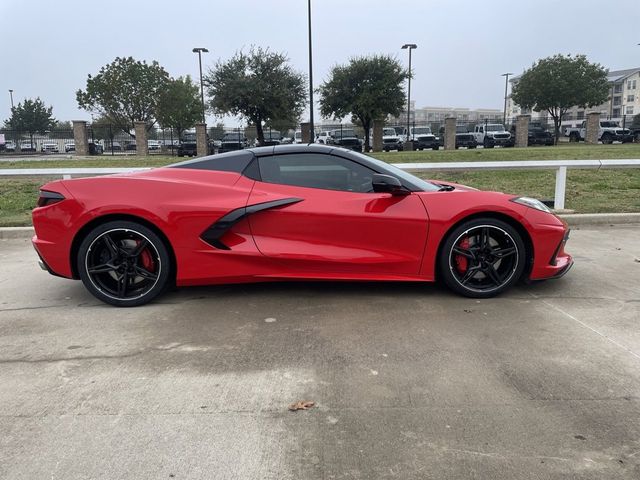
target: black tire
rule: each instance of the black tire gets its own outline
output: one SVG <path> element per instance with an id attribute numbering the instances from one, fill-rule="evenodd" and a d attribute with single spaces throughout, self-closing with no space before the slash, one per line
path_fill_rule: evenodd
<path id="1" fill-rule="evenodd" d="M 439 146 L 437 145 L 435 146 L 434 147 L 433 145 L 432 150 L 437 150 L 435 151 L 439 150 Z"/>
<path id="2" fill-rule="evenodd" d="M 475 298 L 487 298 L 495 296 L 509 288 L 520 279 L 526 264 L 526 250 L 520 234 L 509 224 L 493 218 L 477 218 L 463 223 L 450 232 L 444 240 L 438 260 L 439 272 L 445 284 L 452 290 L 464 296 Z"/>
<path id="3" fill-rule="evenodd" d="M 103 302 L 120 307 L 131 307 L 146 304 L 163 292 L 168 285 L 171 274 L 171 263 L 167 247 L 162 240 L 155 232 L 143 225 L 130 221 L 112 221 L 100 225 L 89 232 L 80 245 L 76 259 L 78 273 L 83 283 L 90 293 Z"/>
<path id="4" fill-rule="evenodd" d="M 612 144 L 613 142 L 613 141 L 610 134 L 607 133 L 603 134 L 603 135 L 601 140 L 603 144 Z"/>
<path id="5" fill-rule="evenodd" d="M 494 148 L 494 146 L 486 136 L 483 141 L 483 148 L 487 149 L 488 148 Z"/>

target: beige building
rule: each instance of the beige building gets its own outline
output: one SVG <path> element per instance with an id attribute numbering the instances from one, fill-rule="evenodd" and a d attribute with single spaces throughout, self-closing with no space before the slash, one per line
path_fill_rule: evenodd
<path id="1" fill-rule="evenodd" d="M 603 117 L 620 121 L 625 116 L 632 116 L 640 113 L 640 67 L 630 69 L 613 71 L 608 72 L 608 79 L 611 89 L 608 101 L 599 106 L 586 109 L 574 107 L 569 110 L 563 119 L 562 124 L 566 126 L 578 126 L 586 117 L 586 112 L 600 112 Z M 546 112 L 528 111 L 513 103 L 509 95 L 507 106 L 507 116 L 513 118 L 520 114 L 531 114 L 533 120 L 546 120 L 548 115 Z M 512 86 L 518 82 L 519 76 L 509 80 Z"/>
<path id="2" fill-rule="evenodd" d="M 454 117 L 461 122 L 476 122 L 486 120 L 502 122 L 503 111 L 499 109 L 475 109 L 451 107 L 434 107 L 428 106 L 420 108 L 415 108 L 415 102 L 411 100 L 410 119 L 410 123 L 422 124 L 434 122 L 444 123 L 445 118 L 450 117 Z M 389 118 L 387 123 L 392 123 L 405 124 L 407 119 L 406 110 L 397 117 Z"/>

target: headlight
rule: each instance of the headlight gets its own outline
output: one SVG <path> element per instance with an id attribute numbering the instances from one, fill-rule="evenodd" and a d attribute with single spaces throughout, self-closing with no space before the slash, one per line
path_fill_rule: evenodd
<path id="1" fill-rule="evenodd" d="M 528 197 L 517 197 L 510 200 L 514 202 L 532 208 L 548 213 L 552 213 L 551 211 L 544 203 L 537 199 Z"/>

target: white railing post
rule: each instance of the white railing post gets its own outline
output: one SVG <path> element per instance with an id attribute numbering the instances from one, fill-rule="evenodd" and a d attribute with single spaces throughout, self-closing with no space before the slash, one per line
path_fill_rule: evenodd
<path id="1" fill-rule="evenodd" d="M 567 173 L 567 167 L 565 166 L 557 168 L 556 175 L 555 193 L 554 200 L 554 209 L 561 210 L 565 208 L 566 179 Z"/>

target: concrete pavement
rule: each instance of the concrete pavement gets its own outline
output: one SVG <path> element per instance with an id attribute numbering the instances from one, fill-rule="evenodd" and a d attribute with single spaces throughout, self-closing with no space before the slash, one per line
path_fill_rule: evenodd
<path id="1" fill-rule="evenodd" d="M 640 470 L 640 226 L 584 227 L 574 231 L 566 249 L 575 255 L 576 265 L 564 279 L 519 287 L 498 298 L 479 301 L 458 297 L 437 286 L 416 284 L 293 283 L 192 288 L 172 292 L 150 306 L 120 310 L 95 301 L 79 283 L 53 277 L 40 270 L 27 239 L 0 240 L 0 479 L 163 479 L 567 479 L 638 479 Z M 298 400 L 314 400 L 318 406 L 308 411 L 289 412 L 286 406 Z"/>

